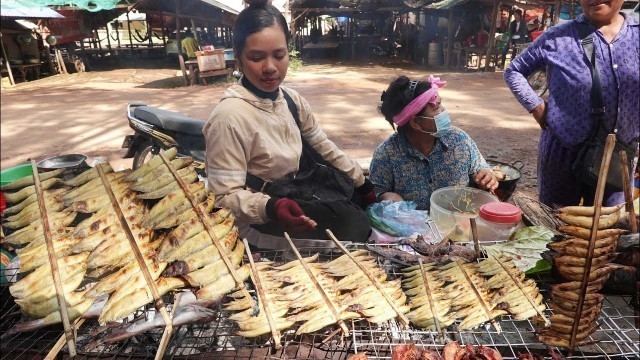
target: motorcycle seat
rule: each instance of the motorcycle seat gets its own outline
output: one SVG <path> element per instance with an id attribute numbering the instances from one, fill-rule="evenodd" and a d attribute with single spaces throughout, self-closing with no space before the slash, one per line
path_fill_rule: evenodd
<path id="1" fill-rule="evenodd" d="M 152 125 L 171 131 L 178 133 L 184 133 L 193 135 L 202 134 L 202 130 L 206 122 L 202 120 L 190 117 L 180 113 L 147 106 L 140 106 L 135 109 L 133 114 L 135 118 L 147 122 Z"/>

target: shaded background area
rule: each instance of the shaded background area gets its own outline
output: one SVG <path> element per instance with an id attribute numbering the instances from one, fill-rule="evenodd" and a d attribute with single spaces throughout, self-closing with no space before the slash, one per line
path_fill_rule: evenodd
<path id="1" fill-rule="evenodd" d="M 392 64 L 370 64 L 326 63 L 319 61 L 289 72 L 285 84 L 301 93 L 309 102 L 323 129 L 340 148 L 367 167 L 374 148 L 393 132 L 391 127 L 377 111 L 380 95 L 392 79 L 401 74 L 418 79 L 434 74 L 449 82 L 440 92 L 454 124 L 470 134 L 486 158 L 507 163 L 524 161 L 523 176 L 517 189 L 535 197 L 537 149 L 540 129 L 529 114 L 517 103 L 504 83 L 502 73 L 466 72 L 445 72 L 441 69 L 427 69 L 402 63 Z M 84 153 L 90 157 L 89 161 L 98 156 L 125 167 L 131 167 L 131 161 L 121 159 L 125 152 L 121 147 L 124 136 L 132 133 L 126 118 L 126 106 L 128 102 L 140 102 L 206 120 L 229 84 L 224 78 L 209 86 L 179 87 L 182 80 L 174 68 L 140 68 L 115 69 L 55 76 L 30 83 L 21 84 L 13 89 L 3 89 L 0 102 L 1 128 L 1 169 L 22 163 L 31 158 L 38 160 L 65 153 Z"/>

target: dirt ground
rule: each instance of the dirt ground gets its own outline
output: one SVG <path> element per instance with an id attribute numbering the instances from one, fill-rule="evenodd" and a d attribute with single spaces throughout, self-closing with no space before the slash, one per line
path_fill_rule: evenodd
<path id="1" fill-rule="evenodd" d="M 539 127 L 527 112 L 517 103 L 504 83 L 502 72 L 459 71 L 455 72 L 400 63 L 388 64 L 352 64 L 317 62 L 288 73 L 285 84 L 301 93 L 310 103 L 324 130 L 339 147 L 366 166 L 375 147 L 393 132 L 391 127 L 377 111 L 380 95 L 394 77 L 401 74 L 414 78 L 425 78 L 431 73 L 449 82 L 440 92 L 454 124 L 470 134 L 486 158 L 507 163 L 524 162 L 523 177 L 518 184 L 518 189 L 531 196 L 536 196 L 536 168 Z M 217 103 L 228 83 L 222 80 L 207 86 L 182 86 L 182 80 L 176 69 L 143 67 L 139 64 L 125 68 L 55 76 L 20 84 L 13 88 L 3 88 L 1 94 L 1 165 L 3 169 L 34 159 L 39 160 L 64 153 L 82 153 L 89 156 L 89 162 L 99 156 L 120 166 L 130 167 L 131 160 L 122 160 L 125 151 L 120 147 L 125 135 L 133 133 L 128 125 L 125 113 L 127 102 L 140 102 L 153 106 L 184 113 L 193 117 L 206 119 Z"/>

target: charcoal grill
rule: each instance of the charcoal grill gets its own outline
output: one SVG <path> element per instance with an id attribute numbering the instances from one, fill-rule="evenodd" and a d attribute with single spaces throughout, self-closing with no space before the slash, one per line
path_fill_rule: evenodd
<path id="1" fill-rule="evenodd" d="M 275 352 L 268 335 L 254 339 L 245 339 L 235 335 L 235 325 L 227 319 L 229 314 L 219 308 L 217 319 L 205 324 L 182 326 L 175 329 L 165 353 L 166 359 L 346 359 L 350 354 L 364 352 L 374 359 L 391 359 L 393 346 L 401 344 L 414 343 L 420 348 L 442 349 L 445 343 L 438 332 L 413 328 L 403 329 L 395 319 L 382 324 L 370 324 L 364 320 L 348 322 L 351 335 L 343 338 L 338 334 L 332 334 L 335 328 L 304 336 L 293 336 L 294 331 L 282 332 L 283 348 Z M 599 319 L 600 329 L 590 337 L 600 341 L 593 345 L 576 348 L 569 359 L 637 359 L 640 351 L 640 331 L 635 325 L 636 317 L 632 308 L 630 296 L 607 296 Z M 519 353 L 531 352 L 546 355 L 546 347 L 535 338 L 534 325 L 531 320 L 517 321 L 508 316 L 502 316 L 500 323 L 503 331 L 499 334 L 490 326 L 482 326 L 473 330 L 457 330 L 454 325 L 444 331 L 445 340 L 456 340 L 463 344 L 480 344 L 496 348 L 508 360 L 516 360 Z M 45 356 L 63 334 L 62 326 L 53 326 L 37 331 L 6 336 L 4 332 L 20 320 L 19 308 L 14 304 L 7 287 L 1 287 L 0 292 L 0 328 L 3 333 L 0 343 L 0 360 L 27 359 Z M 101 345 L 89 351 L 84 349 L 95 338 L 89 334 L 98 328 L 97 319 L 89 319 L 78 329 L 77 350 L 79 359 L 105 358 L 120 359 L 153 359 L 162 335 L 161 327 L 114 345 Z M 260 252 L 261 258 L 282 262 L 294 260 L 294 254 L 289 250 Z M 343 254 L 336 250 L 300 249 L 302 256 L 310 256 L 321 250 L 320 261 L 329 261 Z M 543 295 L 548 298 L 549 284 L 553 283 L 551 277 L 537 277 L 537 282 Z M 391 277 L 400 277 L 399 268 L 379 257 L 380 265 L 387 269 Z M 133 316 L 155 316 L 155 309 L 147 307 Z M 349 250 L 362 247 L 353 244 Z"/>

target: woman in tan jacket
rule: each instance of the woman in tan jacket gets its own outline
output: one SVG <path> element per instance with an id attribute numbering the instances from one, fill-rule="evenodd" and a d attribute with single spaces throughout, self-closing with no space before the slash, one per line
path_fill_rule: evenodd
<path id="1" fill-rule="evenodd" d="M 326 230 L 330 228 L 339 240 L 365 242 L 371 231 L 367 217 L 361 207 L 375 201 L 373 186 L 365 177 L 359 165 L 340 150 L 320 128 L 306 100 L 295 91 L 280 85 L 286 76 L 289 61 L 288 46 L 290 35 L 285 19 L 277 9 L 264 1 L 254 1 L 239 14 L 234 26 L 234 51 L 243 76 L 238 83 L 229 87 L 210 117 L 203 131 L 206 138 L 206 162 L 209 188 L 216 194 L 217 204 L 232 210 L 240 226 L 241 236 L 247 237 L 253 245 L 263 248 L 278 248 L 287 246 L 282 237 L 285 230 L 296 239 L 325 239 L 319 242 L 312 240 L 298 246 L 326 246 Z M 330 186 L 344 191 L 324 192 Z M 329 180 L 320 175 L 328 173 Z"/>

